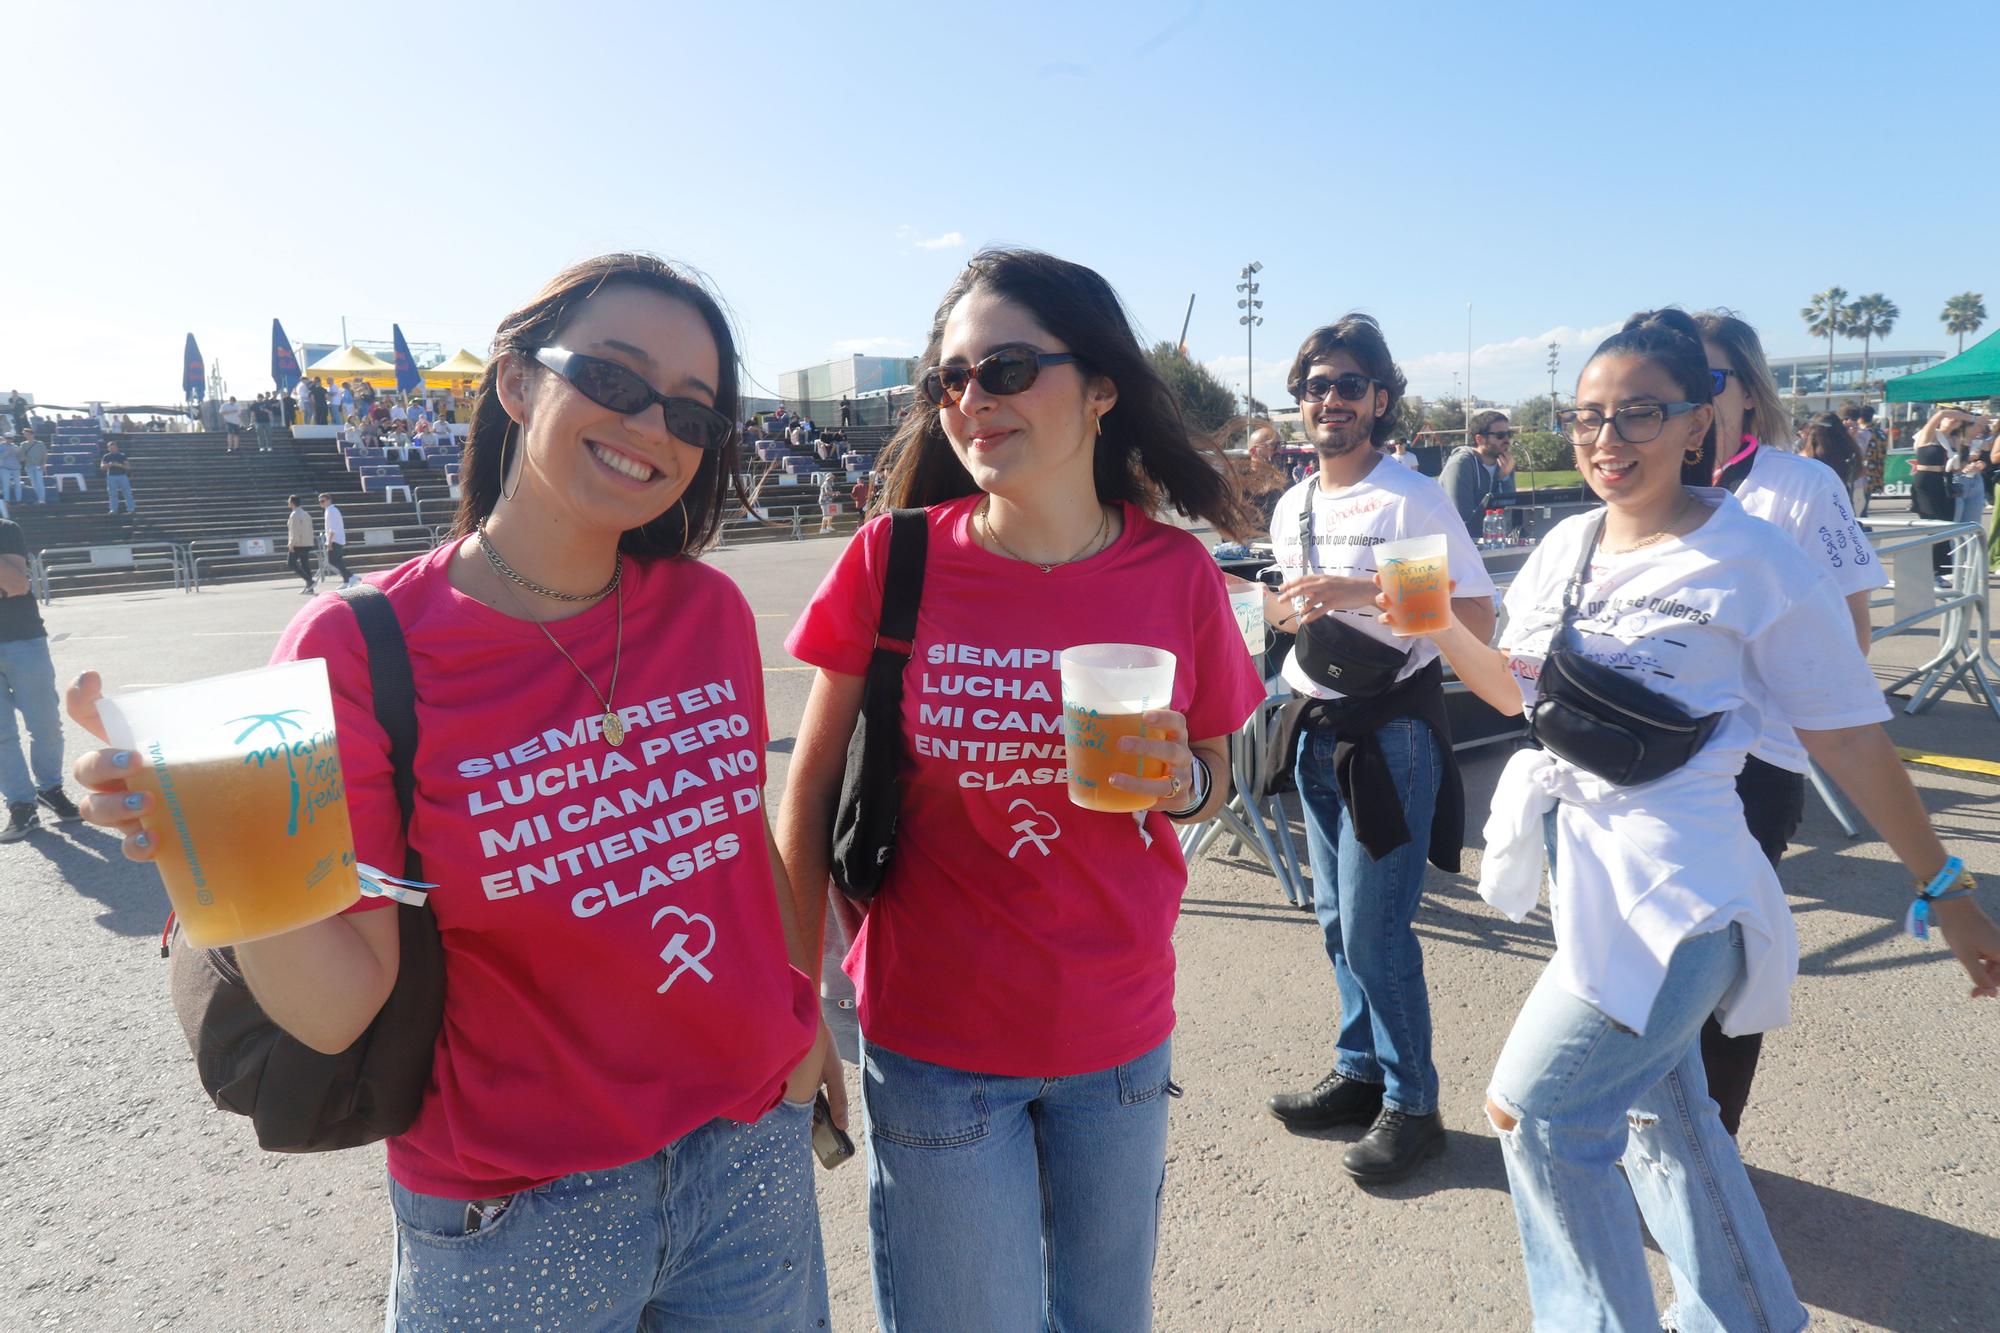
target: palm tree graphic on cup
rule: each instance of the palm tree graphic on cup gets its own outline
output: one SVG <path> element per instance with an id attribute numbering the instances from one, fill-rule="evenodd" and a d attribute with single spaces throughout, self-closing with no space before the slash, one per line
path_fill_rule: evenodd
<path id="1" fill-rule="evenodd" d="M 273 745 L 253 750 L 243 758 L 245 764 L 255 763 L 260 769 L 274 753 L 283 754 L 288 772 L 289 790 L 287 836 L 296 836 L 301 802 L 300 782 L 292 747 L 286 743 L 288 728 L 301 733 L 305 730 L 304 724 L 293 719 L 304 715 L 305 710 L 291 709 L 272 713 L 260 713 L 232 719 L 228 725 L 250 724 L 234 738 L 233 744 L 240 745 L 267 727 L 277 738 Z"/>

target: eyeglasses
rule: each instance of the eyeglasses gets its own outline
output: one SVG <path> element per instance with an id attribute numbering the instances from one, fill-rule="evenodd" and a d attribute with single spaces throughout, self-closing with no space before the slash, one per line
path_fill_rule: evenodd
<path id="1" fill-rule="evenodd" d="M 1653 404 L 1636 404 L 1617 409 L 1607 417 L 1604 412 L 1587 409 L 1564 409 L 1556 415 L 1565 434 L 1578 446 L 1597 443 L 1607 421 L 1611 422 L 1618 438 L 1628 444 L 1649 443 L 1660 435 L 1667 419 L 1687 413 L 1702 405 L 1690 401 Z"/>
<path id="2" fill-rule="evenodd" d="M 639 374 L 615 362 L 553 346 L 536 349 L 535 359 L 557 373 L 593 403 L 624 415 L 639 415 L 656 403 L 662 406 L 665 427 L 675 438 L 704 451 L 720 450 L 730 443 L 736 429 L 727 417 L 712 407 L 691 399 L 660 394 Z"/>
<path id="3" fill-rule="evenodd" d="M 1350 402 L 1361 401 L 1379 381 L 1372 377 L 1350 372 L 1330 378 L 1319 376 L 1310 377 L 1291 391 L 1297 401 L 1319 403 L 1326 401 L 1330 393 L 1337 394 L 1340 400 Z"/>
<path id="4" fill-rule="evenodd" d="M 1709 373 L 1711 380 L 1712 396 L 1719 397 L 1726 391 L 1729 378 L 1733 375 L 1741 381 L 1741 376 L 1731 369 L 1710 367 Z"/>
<path id="5" fill-rule="evenodd" d="M 1043 367 L 1080 362 L 1078 357 L 1068 353 L 1041 353 L 1031 347 L 1010 347 L 997 350 L 973 365 L 950 364 L 934 367 L 926 372 L 920 382 L 921 391 L 930 403 L 939 407 L 957 404 L 970 383 L 976 381 L 986 393 L 998 396 L 1017 395 L 1033 386 Z"/>

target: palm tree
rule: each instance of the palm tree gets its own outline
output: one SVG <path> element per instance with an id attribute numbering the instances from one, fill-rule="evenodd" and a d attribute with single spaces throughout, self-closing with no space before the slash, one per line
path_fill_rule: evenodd
<path id="1" fill-rule="evenodd" d="M 1880 293 L 1857 297 L 1847 308 L 1848 324 L 1846 332 L 1849 337 L 1861 339 L 1864 343 L 1861 384 L 1865 395 L 1868 383 L 1869 354 L 1872 340 L 1877 337 L 1887 339 L 1900 315 L 1899 307 Z"/>
<path id="2" fill-rule="evenodd" d="M 1940 317 L 1948 333 L 1958 335 L 1958 352 L 1963 353 L 1964 338 L 1967 334 L 1976 332 L 1982 326 L 1987 317 L 1982 294 L 1967 292 L 1948 298 Z"/>
<path id="3" fill-rule="evenodd" d="M 1848 325 L 1847 293 L 1839 287 L 1831 287 L 1811 298 L 1811 303 L 1801 310 L 1801 317 L 1806 323 L 1809 333 L 1816 337 L 1825 337 L 1827 341 L 1827 364 L 1825 384 L 1826 406 L 1831 409 L 1833 342 L 1835 337 L 1846 333 Z"/>

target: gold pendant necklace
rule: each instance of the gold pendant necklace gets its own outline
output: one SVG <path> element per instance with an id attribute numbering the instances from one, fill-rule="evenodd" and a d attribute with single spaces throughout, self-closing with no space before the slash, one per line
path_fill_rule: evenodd
<path id="1" fill-rule="evenodd" d="M 599 691 L 590 677 L 543 623 L 537 619 L 504 582 L 501 586 L 523 615 L 535 625 L 584 681 L 603 709 L 600 720 L 602 737 L 614 748 L 620 745 L 628 733 L 613 704 L 622 658 L 622 555 L 615 565 L 610 587 L 615 599 L 615 634 L 614 663 L 607 691 Z M 480 544 L 495 572 L 504 575 L 499 558 L 482 533 Z"/>
<path id="2" fill-rule="evenodd" d="M 1100 523 L 1085 546 L 1067 559 L 1045 563 L 1022 555 L 1015 551 L 1002 540 L 993 526 L 990 512 L 992 496 L 988 494 L 981 501 L 975 516 L 983 523 L 987 537 L 1004 554 L 1018 561 L 1035 565 L 1046 575 L 1056 568 L 1077 562 L 1093 552 L 1109 527 L 1109 516 L 1100 504 Z"/>

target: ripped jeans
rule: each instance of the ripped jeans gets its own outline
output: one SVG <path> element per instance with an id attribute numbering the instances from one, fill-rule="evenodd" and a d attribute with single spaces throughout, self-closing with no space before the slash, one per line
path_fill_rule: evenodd
<path id="1" fill-rule="evenodd" d="M 1640 1215 L 1668 1260 L 1676 1299 L 1669 1323 L 1683 1333 L 1794 1332 L 1807 1322 L 1738 1153 L 1708 1093 L 1697 1036 L 1704 1022 L 1743 972 L 1742 930 L 1734 926 L 1685 939 L 1674 953 L 1642 1036 L 1620 1028 L 1543 973 L 1517 1019 L 1492 1076 L 1488 1098 L 1519 1123 L 1500 1134 L 1537 1329 L 1654 1331 L 1659 1325 L 1640 1227 Z"/>

